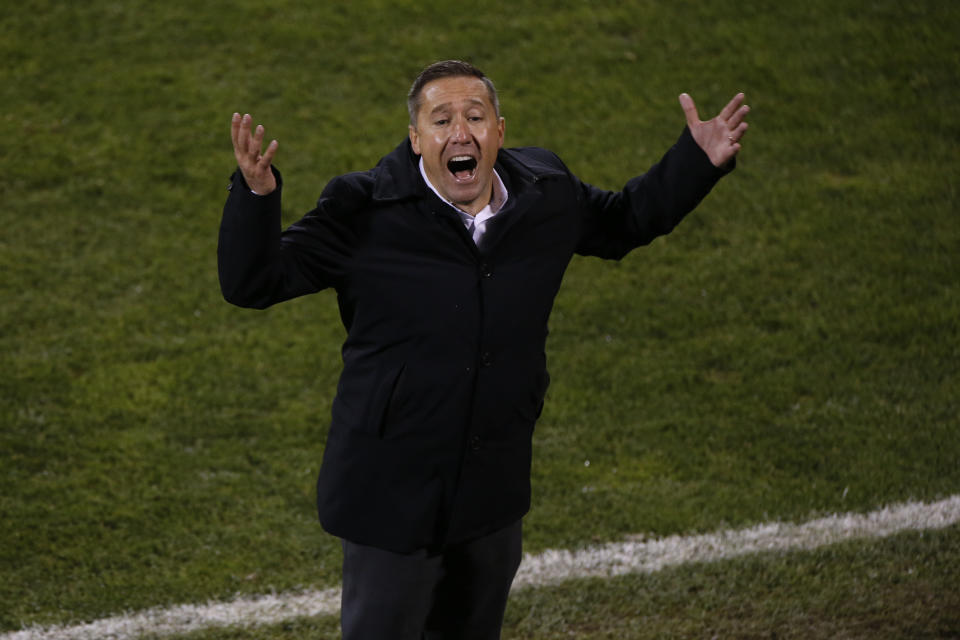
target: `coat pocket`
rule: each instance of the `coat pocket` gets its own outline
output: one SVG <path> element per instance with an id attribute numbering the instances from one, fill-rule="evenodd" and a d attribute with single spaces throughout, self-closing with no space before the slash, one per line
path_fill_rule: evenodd
<path id="1" fill-rule="evenodd" d="M 525 397 L 518 404 L 518 413 L 524 421 L 536 422 L 541 415 L 544 407 L 546 391 L 549 386 L 550 378 L 548 372 L 544 369 L 539 372 L 536 376 L 536 380 Z"/>
<path id="2" fill-rule="evenodd" d="M 403 364 L 385 372 L 374 388 L 364 422 L 366 431 L 383 439 L 388 433 L 397 404 L 403 375 L 407 366 Z"/>
<path id="3" fill-rule="evenodd" d="M 375 437 L 383 437 L 390 421 L 391 409 L 394 405 L 406 365 L 401 365 L 364 370 L 351 368 L 342 372 L 333 406 L 332 416 L 333 426 Z"/>

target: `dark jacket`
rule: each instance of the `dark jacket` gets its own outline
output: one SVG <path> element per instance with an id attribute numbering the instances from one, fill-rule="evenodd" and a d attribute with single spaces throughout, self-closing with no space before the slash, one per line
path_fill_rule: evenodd
<path id="1" fill-rule="evenodd" d="M 409 142 L 402 143 L 372 170 L 344 175 L 329 182 L 313 211 L 280 233 L 280 187 L 267 197 L 252 195 L 236 171 L 221 223 L 218 254 L 222 293 L 231 304 L 259 308 L 333 286 L 347 335 L 342 351 L 343 366 L 318 483 L 318 513 L 326 531 L 355 542 L 401 552 L 471 539 L 518 520 L 530 507 L 531 436 L 548 386 L 545 352 L 548 317 L 564 271 L 574 253 L 615 259 L 669 231 L 697 204 L 725 171 L 715 168 L 685 130 L 673 148 L 644 175 L 630 180 L 621 192 L 603 191 L 579 181 L 552 152 L 534 148 L 500 150 L 496 167 L 510 195 L 505 208 L 489 224 L 482 251 L 477 248 L 457 214 L 425 185 Z"/>

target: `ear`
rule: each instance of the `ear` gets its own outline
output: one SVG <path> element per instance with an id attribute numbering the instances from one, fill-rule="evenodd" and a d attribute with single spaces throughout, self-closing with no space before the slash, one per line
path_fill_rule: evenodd
<path id="1" fill-rule="evenodd" d="M 502 117 L 500 117 L 498 123 L 498 149 L 503 147 L 505 135 L 505 119 Z"/>
<path id="2" fill-rule="evenodd" d="M 415 154 L 421 155 L 420 147 L 419 142 L 419 135 L 416 129 L 413 125 L 408 125 L 408 133 L 412 148 Z"/>

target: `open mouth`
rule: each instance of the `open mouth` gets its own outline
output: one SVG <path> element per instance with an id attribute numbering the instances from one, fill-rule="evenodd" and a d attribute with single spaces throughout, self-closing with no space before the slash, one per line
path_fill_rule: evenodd
<path id="1" fill-rule="evenodd" d="M 447 163 L 448 169 L 458 181 L 468 180 L 472 178 L 478 165 L 476 158 L 470 156 L 462 155 L 451 158 Z"/>

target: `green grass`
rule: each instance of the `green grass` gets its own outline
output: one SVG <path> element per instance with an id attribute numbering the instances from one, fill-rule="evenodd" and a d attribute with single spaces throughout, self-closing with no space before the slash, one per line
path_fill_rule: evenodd
<path id="1" fill-rule="evenodd" d="M 754 109 L 739 167 L 674 234 L 616 264 L 575 259 L 552 317 L 548 356 L 553 382 L 535 440 L 534 507 L 525 525 L 527 550 L 578 546 L 640 532 L 663 535 L 941 497 L 960 492 L 960 224 L 957 187 L 960 10 L 951 2 L 745 2 L 733 7 L 705 3 L 487 3 L 482 8 L 368 1 L 321 6 L 291 2 L 37 2 L 5 9 L 0 17 L 0 132 L 7 143 L 0 157 L 0 354 L 0 629 L 91 619 L 130 609 L 339 582 L 339 546 L 314 522 L 313 495 L 343 338 L 332 293 L 294 301 L 262 313 L 231 308 L 220 298 L 215 272 L 216 229 L 232 161 L 227 125 L 232 111 L 251 111 L 281 143 L 277 164 L 285 172 L 285 222 L 307 211 L 330 176 L 371 166 L 406 133 L 403 96 L 415 72 L 436 58 L 467 57 L 493 76 L 501 92 L 509 144 L 549 146 L 582 178 L 613 189 L 655 161 L 684 125 L 676 95 L 686 90 L 710 116 L 740 89 Z M 948 637 L 957 634 L 957 545 L 957 527 L 941 532 L 787 556 L 752 558 L 608 582 L 587 582 L 519 594 L 510 608 L 508 637 L 761 637 Z M 304 621 L 283 629 L 205 632 L 198 637 L 285 638 L 297 633 L 335 634 L 335 621 Z M 905 557 L 919 569 L 904 575 Z"/>
<path id="2" fill-rule="evenodd" d="M 513 592 L 508 608 L 503 636 L 505 640 L 552 640 L 560 638 L 635 640 L 678 638 L 798 639 L 955 638 L 960 631 L 960 595 L 954 585 L 960 566 L 957 529 L 943 531 L 903 534 L 882 541 L 846 543 L 822 550 L 787 554 L 770 553 L 700 565 L 684 566 L 649 575 L 571 581 L 555 587 Z M 171 640 L 285 640 L 339 637 L 335 619 L 328 618 L 291 620 L 288 624 L 250 629 L 227 628 L 208 632 L 170 636 Z"/>

